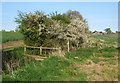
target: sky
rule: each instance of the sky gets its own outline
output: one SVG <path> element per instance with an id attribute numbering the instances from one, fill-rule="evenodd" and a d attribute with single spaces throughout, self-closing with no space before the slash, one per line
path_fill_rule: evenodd
<path id="1" fill-rule="evenodd" d="M 11 30 L 15 30 L 18 25 L 19 24 L 15 23 L 15 16 L 16 18 L 18 14 L 18 10 L 22 11 L 23 12 L 27 12 L 27 13 L 36 11 L 37 10 L 42 11 L 46 14 L 47 14 L 57 11 L 59 13 L 64 13 L 71 9 L 71 10 L 75 10 L 80 12 L 80 14 L 85 18 L 83 19 L 87 19 L 89 27 L 90 30 L 93 31 L 97 30 L 98 31 L 104 31 L 104 29 L 109 27 L 113 32 L 118 31 L 118 2 L 2 2 L 2 30 L 7 30 L 7 31 Z"/>

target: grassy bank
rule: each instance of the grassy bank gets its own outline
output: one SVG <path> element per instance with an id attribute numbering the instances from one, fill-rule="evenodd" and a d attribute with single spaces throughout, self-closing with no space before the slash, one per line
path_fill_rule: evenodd
<path id="1" fill-rule="evenodd" d="M 16 48 L 9 50 L 4 49 L 6 50 L 2 50 L 2 70 L 3 70 L 5 74 L 9 74 L 9 75 L 14 73 L 12 72 L 20 68 L 29 64 L 33 62 L 34 60 L 26 56 L 24 56 L 24 48 L 23 47 L 19 47 L 17 48 Z"/>
<path id="2" fill-rule="evenodd" d="M 113 48 L 109 48 L 107 47 L 102 49 L 94 48 L 83 48 L 75 51 L 69 52 L 71 53 L 66 53 L 64 57 L 59 57 L 55 56 L 48 58 L 41 62 L 39 61 L 34 61 L 32 64 L 32 62 L 29 64 L 21 67 L 20 69 L 14 70 L 12 74 L 4 74 L 3 77 L 3 81 L 95 81 L 113 81 L 118 80 L 118 70 L 117 66 L 118 62 L 117 55 L 117 49 Z"/>

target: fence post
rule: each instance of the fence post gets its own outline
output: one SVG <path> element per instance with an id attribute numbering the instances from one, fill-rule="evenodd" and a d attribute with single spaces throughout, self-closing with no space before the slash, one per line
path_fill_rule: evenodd
<path id="1" fill-rule="evenodd" d="M 26 52 L 26 45 L 24 45 L 24 56 Z"/>
<path id="2" fill-rule="evenodd" d="M 58 52 L 59 50 L 59 54 L 61 54 L 61 47 L 59 47 Z"/>
<path id="3" fill-rule="evenodd" d="M 40 47 L 40 55 L 42 55 L 42 47 Z"/>
<path id="4" fill-rule="evenodd" d="M 68 49 L 68 53 L 69 51 L 69 39 L 67 43 Z"/>

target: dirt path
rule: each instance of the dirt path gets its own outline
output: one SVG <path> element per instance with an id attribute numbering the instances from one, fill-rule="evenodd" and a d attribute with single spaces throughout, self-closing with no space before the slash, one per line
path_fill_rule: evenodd
<path id="1" fill-rule="evenodd" d="M 19 47 L 24 45 L 24 41 L 22 40 L 20 41 L 18 41 L 8 42 L 0 44 L 0 48 L 4 49 L 11 48 Z"/>
<path id="2" fill-rule="evenodd" d="M 115 64 L 109 64 L 114 61 L 109 62 L 111 61 L 101 61 L 97 63 L 95 63 L 91 60 L 89 59 L 85 61 L 90 64 L 85 64 L 87 65 L 83 64 L 79 65 L 81 64 L 76 64 L 73 66 L 79 68 L 78 72 L 85 72 L 87 75 L 87 79 L 85 80 L 90 81 L 106 81 L 104 80 L 109 81 L 118 81 L 118 78 L 116 78 L 117 76 L 115 72 L 116 70 L 118 73 L 118 65 L 117 61 L 113 60 L 115 61 Z M 116 57 L 113 58 L 117 60 L 118 57 L 114 56 Z M 104 60 L 106 59 L 105 57 Z"/>

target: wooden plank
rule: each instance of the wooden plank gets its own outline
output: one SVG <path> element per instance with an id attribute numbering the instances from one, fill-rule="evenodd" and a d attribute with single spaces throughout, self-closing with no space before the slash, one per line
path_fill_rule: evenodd
<path id="1" fill-rule="evenodd" d="M 25 47 L 30 48 L 40 48 L 40 47 L 28 46 Z"/>
<path id="2" fill-rule="evenodd" d="M 58 48 L 52 48 L 46 47 L 42 47 L 42 49 L 60 49 Z"/>

